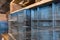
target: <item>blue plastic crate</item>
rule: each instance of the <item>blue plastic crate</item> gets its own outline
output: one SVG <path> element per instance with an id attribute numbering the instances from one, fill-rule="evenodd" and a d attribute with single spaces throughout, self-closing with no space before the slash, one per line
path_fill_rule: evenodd
<path id="1" fill-rule="evenodd" d="M 8 31 L 8 22 L 4 21 L 0 21 L 0 34 L 3 33 L 7 33 Z"/>

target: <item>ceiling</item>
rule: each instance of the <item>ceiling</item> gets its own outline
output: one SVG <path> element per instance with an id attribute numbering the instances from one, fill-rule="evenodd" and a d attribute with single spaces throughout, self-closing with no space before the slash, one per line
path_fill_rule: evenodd
<path id="1" fill-rule="evenodd" d="M 10 2 L 13 0 L 0 0 L 0 13 L 4 13 L 9 11 L 10 9 Z"/>

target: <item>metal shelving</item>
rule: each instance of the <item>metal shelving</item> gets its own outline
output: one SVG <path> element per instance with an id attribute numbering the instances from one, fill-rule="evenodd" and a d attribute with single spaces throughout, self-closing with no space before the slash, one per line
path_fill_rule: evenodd
<path id="1" fill-rule="evenodd" d="M 22 10 L 21 12 L 20 11 L 10 15 L 10 17 L 9 17 L 10 19 L 9 20 L 11 20 L 11 21 L 9 21 L 10 23 L 9 24 L 10 25 L 9 33 L 13 34 L 14 38 L 17 40 L 26 40 L 28 35 L 29 36 L 28 34 L 30 34 L 31 35 L 31 28 L 30 28 L 30 17 L 29 17 L 31 15 L 27 14 L 28 13 L 27 10 Z M 17 20 L 15 21 L 15 19 Z M 28 31 L 29 33 L 27 33 Z M 28 37 L 30 39 L 30 37 Z M 27 29 L 30 29 L 30 30 Z M 14 19 L 14 18 L 16 18 Z M 12 19 L 12 20 L 11 20 Z M 30 31 L 30 32 L 29 31 Z M 11 40 L 11 39 L 10 40 Z"/>
<path id="2" fill-rule="evenodd" d="M 10 25 L 9 25 L 11 29 L 9 30 L 12 31 L 12 32 L 9 33 L 14 33 L 13 35 L 15 34 L 15 36 L 14 37 L 16 38 L 16 40 L 60 40 L 60 25 L 59 24 L 60 23 L 60 13 L 59 13 L 60 10 L 59 9 L 60 8 L 60 3 L 59 2 L 53 2 L 49 4 L 48 2 L 47 5 L 44 4 L 43 6 L 39 4 L 40 6 L 38 6 L 36 5 L 36 7 L 30 6 L 24 8 L 19 10 L 11 13 L 11 14 L 9 14 L 10 16 L 9 18 L 12 18 L 8 20 L 11 20 L 11 21 L 9 21 L 10 22 Z M 17 33 L 17 36 L 16 35 L 12 29 L 13 28 L 14 30 L 17 30 L 15 31 Z M 11 25 L 12 23 L 14 23 L 13 25 Z M 13 16 L 13 15 L 15 15 Z M 14 19 L 14 18 L 16 18 Z M 14 24 L 16 24 L 14 25 Z M 31 8 L 30 7 L 31 7 Z M 33 7 L 33 8 L 32 7 Z M 12 20 L 11 19 L 12 19 Z M 12 28 L 11 28 L 12 27 Z M 16 38 L 17 37 L 17 38 Z M 10 40 L 11 40 L 11 39 Z"/>

